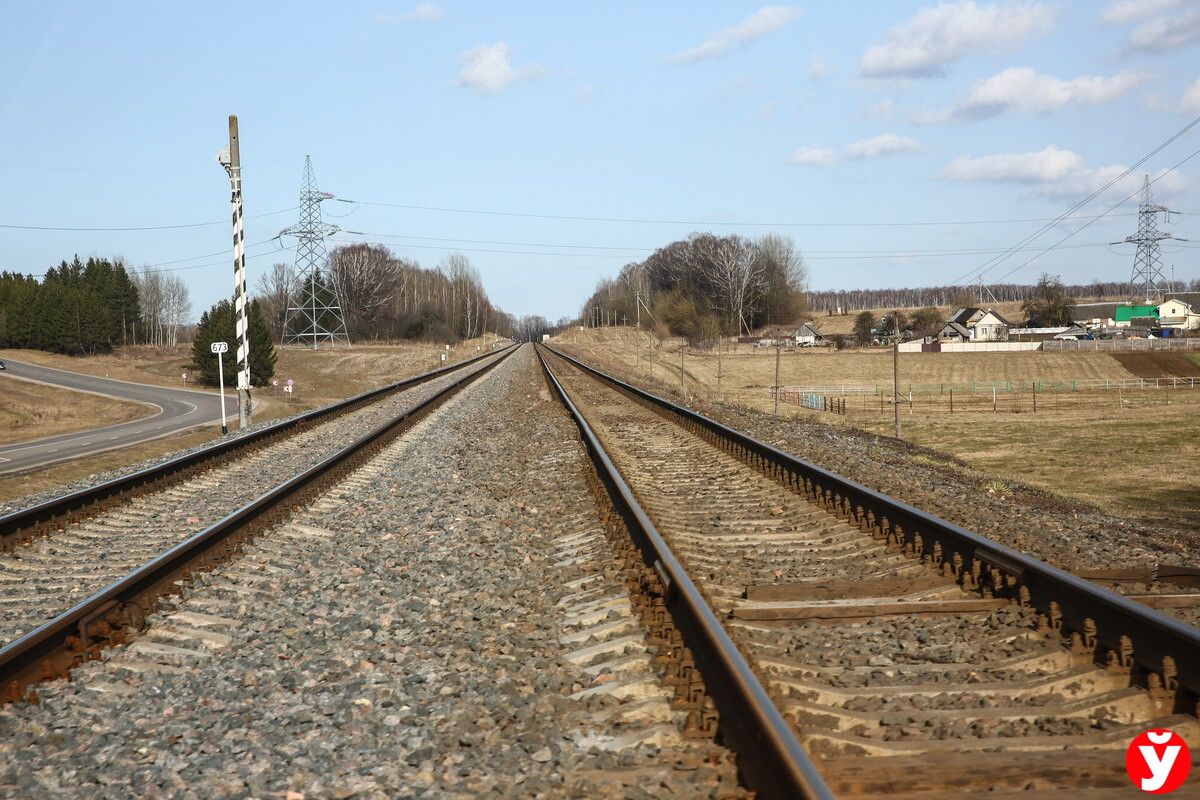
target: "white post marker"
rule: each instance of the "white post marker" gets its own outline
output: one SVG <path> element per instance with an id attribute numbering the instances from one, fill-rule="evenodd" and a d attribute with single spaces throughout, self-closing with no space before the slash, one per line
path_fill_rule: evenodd
<path id="1" fill-rule="evenodd" d="M 225 410 L 225 401 L 223 375 L 223 361 L 221 356 L 228 351 L 228 343 L 223 341 L 211 343 L 210 349 L 213 354 L 217 355 L 219 376 L 219 380 L 221 403 L 222 435 L 228 434 Z"/>

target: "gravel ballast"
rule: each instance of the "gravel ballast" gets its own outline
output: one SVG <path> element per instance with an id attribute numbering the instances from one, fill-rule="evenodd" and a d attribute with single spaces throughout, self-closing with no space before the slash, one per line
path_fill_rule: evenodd
<path id="1" fill-rule="evenodd" d="M 248 549 L 246 556 L 202 577 L 155 616 L 144 638 L 74 672 L 73 680 L 41 685 L 39 704 L 16 704 L 0 710 L 0 795 L 30 797 L 69 794 L 102 797 L 243 797 L 543 796 L 614 797 L 739 796 L 728 754 L 709 742 L 678 739 L 652 679 L 638 669 L 640 628 L 623 610 L 619 572 L 609 567 L 582 474 L 585 462 L 574 428 L 541 383 L 532 351 L 527 348 L 467 389 L 314 504 Z M 586 661 L 580 650 L 612 646 L 614 651 Z M 615 641 L 603 628 L 618 629 L 630 642 Z"/>

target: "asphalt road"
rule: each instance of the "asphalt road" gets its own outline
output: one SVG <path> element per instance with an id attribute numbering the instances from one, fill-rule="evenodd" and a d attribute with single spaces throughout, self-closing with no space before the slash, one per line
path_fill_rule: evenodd
<path id="1" fill-rule="evenodd" d="M 4 359 L 8 370 L 0 371 L 0 403 L 3 402 L 4 380 L 25 379 L 65 388 L 149 404 L 154 407 L 150 416 L 106 427 L 21 442 L 0 444 L 0 475 L 24 471 L 105 451 L 129 446 L 176 433 L 205 424 L 219 424 L 221 408 L 219 395 L 213 393 L 166 388 L 103 378 Z M 226 412 L 236 426 L 236 408 L 233 397 L 226 395 Z M 86 405 L 91 397 L 81 392 L 79 402 Z"/>

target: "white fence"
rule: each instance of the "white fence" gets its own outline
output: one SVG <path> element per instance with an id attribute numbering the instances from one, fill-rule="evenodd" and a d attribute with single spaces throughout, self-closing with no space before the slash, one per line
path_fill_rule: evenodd
<path id="1" fill-rule="evenodd" d="M 967 342 L 961 343 L 943 342 L 941 346 L 941 352 L 1012 352 L 1037 350 L 1042 348 L 1043 342 Z"/>
<path id="2" fill-rule="evenodd" d="M 950 391 L 971 395 L 980 394 L 1025 392 L 1033 389 L 1037 391 L 1068 392 L 1106 390 L 1195 389 L 1200 388 L 1200 378 L 1163 376 L 1155 378 L 1089 379 L 1054 381 L 1017 381 L 963 384 L 901 384 L 902 392 L 916 392 L 922 394 L 943 394 Z M 891 395 L 891 384 L 883 385 L 803 386 L 781 386 L 781 391 L 826 396 Z"/>
<path id="3" fill-rule="evenodd" d="M 1127 339 L 1091 340 L 1066 341 L 1060 340 L 1047 341 L 1042 343 L 1044 351 L 1105 351 L 1200 350 L 1200 338 L 1131 338 Z"/>

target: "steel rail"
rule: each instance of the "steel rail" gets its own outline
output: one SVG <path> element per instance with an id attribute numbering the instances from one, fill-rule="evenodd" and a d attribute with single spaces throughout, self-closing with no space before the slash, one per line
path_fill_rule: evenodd
<path id="1" fill-rule="evenodd" d="M 662 576 L 667 589 L 665 599 L 668 610 L 694 658 L 708 692 L 718 708 L 723 743 L 737 753 L 739 769 L 761 798 L 833 798 L 816 768 L 745 659 L 666 542 L 637 501 L 633 493 L 582 414 L 569 397 L 539 348 L 538 354 L 548 379 L 579 429 L 600 478 L 646 562 Z"/>
<path id="2" fill-rule="evenodd" d="M 433 370 L 276 422 L 243 436 L 223 441 L 197 451 L 173 458 L 161 463 L 21 509 L 0 516 L 0 541 L 8 540 L 37 525 L 73 514 L 88 506 L 140 488 L 176 473 L 233 453 L 241 449 L 332 415 L 338 414 L 386 395 L 421 384 L 515 346 L 509 345 L 500 351 L 491 352 Z"/>
<path id="3" fill-rule="evenodd" d="M 316 484 L 363 450 L 375 444 L 402 425 L 447 399 L 466 384 L 481 376 L 509 357 L 515 350 L 510 347 L 504 349 L 498 359 L 479 370 L 465 374 L 436 394 L 407 411 L 381 424 L 318 463 L 291 477 L 218 521 L 179 543 L 102 589 L 81 600 L 69 609 L 0 648 L 0 687 L 24 686 L 34 682 L 33 673 L 45 658 L 64 649 L 70 637 L 86 637 L 84 627 L 100 613 L 131 603 L 189 569 L 189 565 L 204 557 L 233 534 L 279 510 L 286 501 Z M 80 654 L 71 658 L 76 664 L 84 659 Z"/>
<path id="4" fill-rule="evenodd" d="M 863 530 L 874 533 L 957 578 L 966 587 L 1010 597 L 1041 612 L 1049 625 L 1065 635 L 1078 636 L 1078 645 L 1090 651 L 1097 662 L 1108 661 L 1131 669 L 1131 680 L 1171 693 L 1174 712 L 1196 714 L 1200 688 L 1200 629 L 896 499 L 806 461 L 705 416 L 611 376 L 553 347 L 547 349 L 590 375 L 674 416 L 716 440 L 730 444 L 766 471 Z"/>

